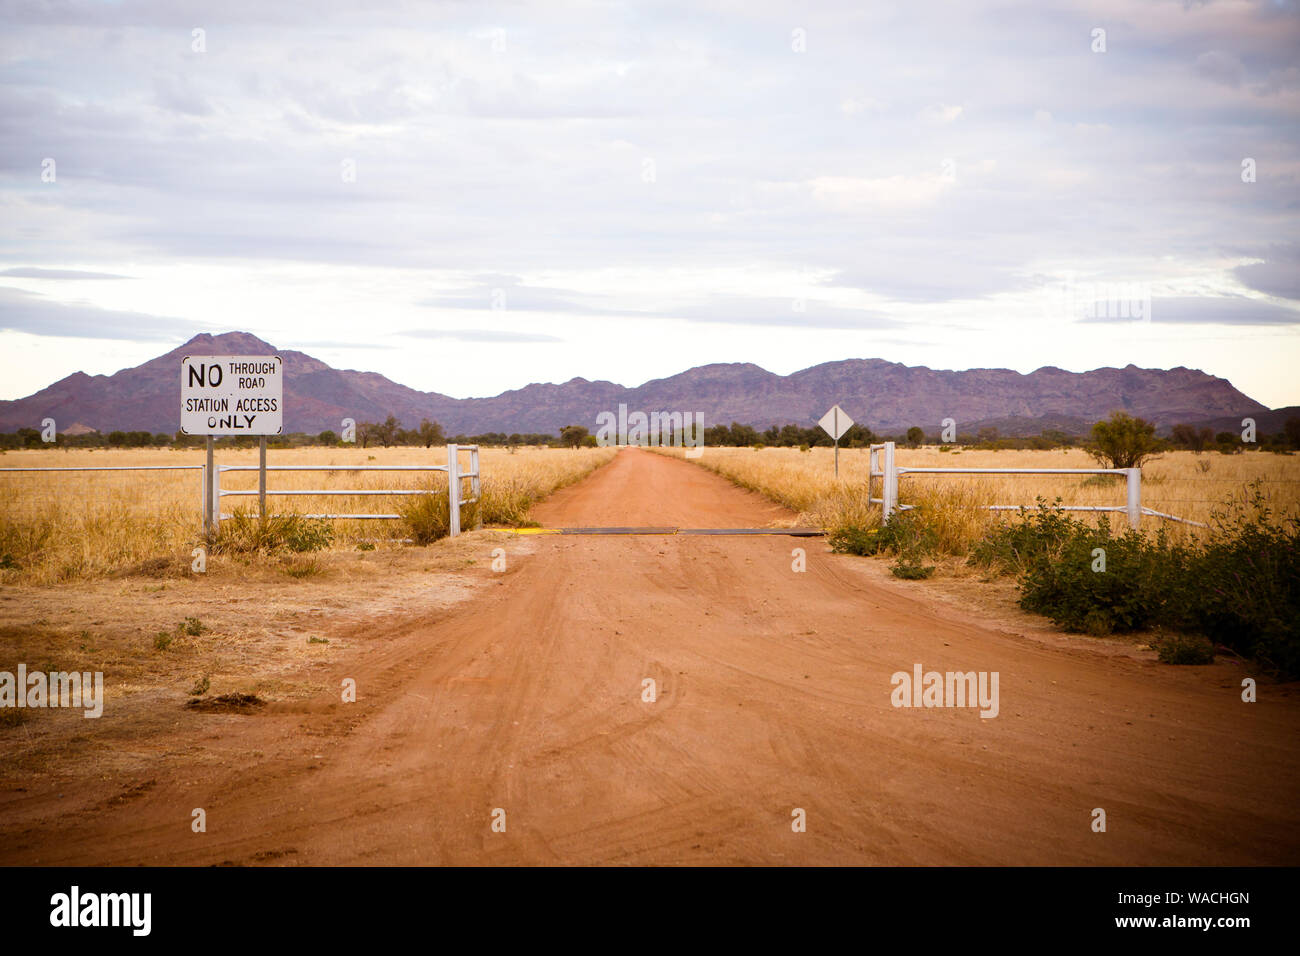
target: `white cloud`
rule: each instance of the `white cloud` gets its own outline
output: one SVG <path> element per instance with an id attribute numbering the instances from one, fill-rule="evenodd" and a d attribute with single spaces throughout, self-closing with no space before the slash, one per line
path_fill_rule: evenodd
<path id="1" fill-rule="evenodd" d="M 948 105 L 937 104 L 926 107 L 918 114 L 919 118 L 927 122 L 944 124 L 953 122 L 963 114 L 963 107 L 958 105 Z"/>
<path id="2" fill-rule="evenodd" d="M 848 115 L 853 115 L 865 112 L 883 110 L 886 106 L 876 98 L 868 96 L 849 96 L 841 100 L 840 111 Z"/>
<path id="3" fill-rule="evenodd" d="M 854 207 L 907 207 L 933 203 L 952 182 L 939 174 L 910 176 L 898 175 L 873 179 L 838 176 L 817 177 L 809 182 L 813 198 L 826 207 L 837 210 Z"/>

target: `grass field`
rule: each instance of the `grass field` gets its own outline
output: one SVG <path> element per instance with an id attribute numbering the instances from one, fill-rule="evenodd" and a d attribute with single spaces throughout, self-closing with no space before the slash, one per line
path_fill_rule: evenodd
<path id="1" fill-rule="evenodd" d="M 50 583 L 117 572 L 162 561 L 188 568 L 191 550 L 201 541 L 201 480 L 199 471 L 48 472 L 0 472 L 0 582 Z M 579 479 L 614 456 L 614 449 L 562 449 L 522 447 L 515 450 L 482 448 L 482 518 L 487 525 L 516 525 L 526 522 L 532 502 Z M 25 450 L 0 453 L 0 468 L 37 467 L 110 467 L 202 464 L 204 451 L 161 449 L 121 450 Z M 268 489 L 371 489 L 434 488 L 445 496 L 446 476 L 437 472 L 269 472 Z M 391 465 L 446 464 L 443 448 L 387 448 L 308 448 L 270 451 L 270 465 Z M 402 499 L 377 496 L 335 497 L 268 497 L 269 511 L 283 513 L 393 513 Z M 335 521 L 335 548 L 353 548 L 361 539 L 402 537 L 402 523 L 395 521 Z M 219 465 L 256 465 L 257 449 L 220 451 Z M 222 489 L 256 489 L 255 471 L 223 474 Z M 256 497 L 223 498 L 222 511 L 257 510 Z M 468 468 L 469 454 L 461 454 L 462 468 Z"/>
<path id="2" fill-rule="evenodd" d="M 829 528 L 848 522 L 869 521 L 873 508 L 866 503 L 867 449 L 840 449 L 840 479 L 835 479 L 833 449 L 707 447 L 697 463 L 798 512 L 800 524 Z M 1126 486 L 1121 476 L 917 476 L 900 477 L 900 502 L 922 506 L 934 514 L 942 550 L 960 555 L 999 513 L 985 510 L 984 505 L 1033 505 L 1039 496 L 1051 501 L 1058 497 L 1067 505 L 1123 506 Z M 1203 523 L 1229 498 L 1241 496 L 1250 482 L 1259 478 L 1276 511 L 1300 511 L 1300 456 L 1253 452 L 1231 455 L 1177 451 L 1164 454 L 1143 467 L 1142 503 L 1145 507 Z M 934 446 L 915 449 L 899 448 L 895 456 L 898 466 L 927 467 L 1090 468 L 1098 466 L 1083 449 L 1014 451 L 942 450 Z M 1142 527 L 1153 531 L 1165 523 L 1176 536 L 1189 533 L 1187 526 L 1147 516 Z M 1124 517 L 1112 516 L 1112 526 L 1123 527 Z M 681 449 L 660 449 L 667 454 L 682 455 Z M 880 495 L 879 478 L 874 493 Z"/>
<path id="3" fill-rule="evenodd" d="M 200 542 L 200 477 L 194 470 L 147 472 L 0 473 L 0 581 L 46 583 L 119 572 L 162 561 L 188 567 L 190 551 Z M 867 450 L 841 449 L 839 479 L 834 478 L 832 449 L 709 447 L 697 463 L 798 512 L 800 524 L 832 528 L 847 521 L 866 522 L 879 513 L 866 502 Z M 980 507 L 991 504 L 1033 505 L 1037 496 L 1080 505 L 1123 505 L 1123 479 L 1056 476 L 913 476 L 900 479 L 900 501 L 931 510 L 944 552 L 962 554 L 997 515 Z M 1237 454 L 1170 452 L 1143 468 L 1142 505 L 1200 522 L 1258 478 L 1277 512 L 1300 510 L 1300 457 L 1250 452 Z M 486 525 L 523 525 L 532 502 L 581 478 L 613 456 L 615 449 L 483 448 L 482 514 Z M 40 450 L 0 453 L 0 467 L 105 467 L 201 464 L 202 450 Z M 1095 463 L 1084 451 L 943 451 L 930 447 L 898 450 L 899 465 L 987 467 L 1093 467 Z M 270 472 L 269 489 L 446 488 L 442 473 Z M 397 448 L 312 448 L 271 451 L 270 463 L 303 465 L 439 464 L 444 456 L 441 449 Z M 393 512 L 403 498 L 294 496 L 271 498 L 272 511 L 308 513 Z M 386 521 L 335 521 L 335 548 L 354 548 L 361 540 L 402 537 L 402 523 Z M 256 473 L 224 473 L 223 489 L 255 489 Z M 220 452 L 219 464 L 257 464 L 256 449 Z M 223 511 L 256 510 L 255 497 L 224 498 Z M 1165 523 L 1176 536 L 1191 532 L 1187 526 L 1146 517 L 1142 525 L 1151 531 Z"/>

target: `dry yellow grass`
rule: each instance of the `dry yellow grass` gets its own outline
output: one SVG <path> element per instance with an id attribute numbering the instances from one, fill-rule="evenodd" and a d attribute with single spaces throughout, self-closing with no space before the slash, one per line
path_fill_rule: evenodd
<path id="1" fill-rule="evenodd" d="M 833 449 L 753 448 L 706 447 L 697 463 L 800 513 L 800 524 L 830 528 L 846 522 L 879 521 L 879 507 L 866 504 L 867 449 L 840 449 L 840 480 L 834 476 Z M 933 520 L 943 550 L 960 554 L 998 514 L 981 507 L 992 504 L 1033 506 L 1039 496 L 1051 501 L 1059 496 L 1066 505 L 1121 506 L 1125 504 L 1125 480 L 1093 476 L 917 476 L 900 477 L 900 502 L 924 506 Z M 1300 511 L 1300 457 L 1252 451 L 1235 454 L 1169 452 L 1143 466 L 1142 506 L 1203 523 L 1229 497 L 1240 496 L 1248 483 L 1259 478 L 1276 511 Z M 898 466 L 927 467 L 1092 468 L 1097 463 L 1082 449 L 1003 451 L 955 450 L 942 453 L 938 447 L 899 448 L 895 457 Z M 1174 534 L 1186 533 L 1187 526 L 1148 517 L 1143 519 L 1144 530 L 1168 524 Z M 662 449 L 665 453 L 681 455 L 681 449 Z M 880 480 L 876 480 L 874 494 L 880 496 Z"/>
<path id="2" fill-rule="evenodd" d="M 188 566 L 190 551 L 201 541 L 201 472 L 191 471 L 0 472 L 0 581 L 57 582 L 160 564 Z M 481 453 L 482 505 L 486 522 L 510 524 L 525 521 L 530 503 L 584 476 L 613 456 L 615 449 L 559 449 L 522 447 L 515 450 L 484 448 Z M 0 468 L 35 467 L 105 467 L 202 464 L 204 451 L 162 449 L 84 450 L 36 449 L 0 453 Z M 267 489 L 386 489 L 446 488 L 445 474 L 433 472 L 270 471 Z M 395 448 L 306 448 L 269 451 L 270 465 L 408 465 L 445 463 L 445 449 Z M 270 496 L 267 509 L 275 513 L 396 513 L 397 497 L 367 496 L 346 497 Z M 352 547 L 361 538 L 385 538 L 399 533 L 400 523 L 391 521 L 335 521 L 336 547 Z M 218 465 L 256 465 L 257 449 L 219 451 Z M 222 489 L 257 489 L 257 472 L 223 473 Z M 222 511 L 257 510 L 256 496 L 223 498 Z M 462 468 L 468 468 L 469 453 L 461 454 Z"/>

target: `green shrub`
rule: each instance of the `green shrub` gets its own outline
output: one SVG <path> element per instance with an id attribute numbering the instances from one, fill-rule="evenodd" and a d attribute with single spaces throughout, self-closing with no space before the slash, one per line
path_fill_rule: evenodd
<path id="1" fill-rule="evenodd" d="M 154 642 L 154 649 L 161 651 L 166 651 L 170 646 L 173 641 L 173 636 L 167 632 L 158 632 L 155 637 Z"/>
<path id="2" fill-rule="evenodd" d="M 907 580 L 918 580 L 930 577 L 936 570 L 935 566 L 922 565 L 918 560 L 900 557 L 896 563 L 890 568 L 892 574 L 896 577 Z"/>
<path id="3" fill-rule="evenodd" d="M 937 545 L 937 535 L 923 513 L 918 510 L 899 510 L 880 529 L 880 548 L 896 554 L 902 561 L 914 563 L 921 558 L 934 553 Z"/>
<path id="4" fill-rule="evenodd" d="M 203 624 L 197 617 L 188 617 L 178 626 L 178 630 L 185 635 L 197 637 L 209 629 Z"/>
<path id="5" fill-rule="evenodd" d="M 334 529 L 327 519 L 312 519 L 292 514 L 262 518 L 238 508 L 229 519 L 222 522 L 220 531 L 214 534 L 209 542 L 209 549 L 215 553 L 271 553 L 287 551 L 297 553 L 313 552 L 327 548 L 333 539 Z"/>
<path id="6" fill-rule="evenodd" d="M 1186 574 L 1187 556 L 1183 550 L 1171 546 L 1162 530 L 1154 540 L 1130 530 L 1119 536 L 1112 536 L 1108 516 L 1103 516 L 1095 527 L 1067 519 L 1072 529 L 1055 554 L 1042 554 L 1022 572 L 1020 583 L 1022 608 L 1043 614 L 1067 630 L 1097 635 L 1130 632 L 1164 622 L 1171 623 L 1182 616 L 1182 610 L 1174 606 Z M 1104 560 L 1104 570 L 1093 570 Z"/>
<path id="7" fill-rule="evenodd" d="M 864 555 L 870 555 L 878 553 L 880 549 L 880 528 L 863 526 L 859 524 L 845 524 L 831 530 L 826 537 L 833 553 Z"/>
<path id="8" fill-rule="evenodd" d="M 1191 580 L 1187 590 L 1197 631 L 1238 653 L 1255 658 L 1273 670 L 1289 676 L 1300 676 L 1300 517 L 1288 516 L 1275 520 L 1258 479 L 1249 486 L 1242 497 L 1214 514 L 1211 535 L 1189 566 Z"/>
<path id="9" fill-rule="evenodd" d="M 1206 638 L 1199 635 L 1176 633 L 1163 638 L 1157 645 L 1158 659 L 1162 662 L 1175 665 L 1200 665 L 1212 663 L 1214 659 L 1214 645 Z"/>
<path id="10" fill-rule="evenodd" d="M 1041 496 L 1034 511 L 1021 510 L 1022 521 L 1002 521 L 994 525 L 971 548 L 968 562 L 1003 573 L 1020 573 L 1044 558 L 1053 558 L 1058 555 L 1065 544 L 1082 526 L 1067 516 L 1060 506 L 1060 498 L 1050 505 Z"/>
<path id="11" fill-rule="evenodd" d="M 1210 531 L 1184 546 L 1171 544 L 1163 527 L 1152 537 L 1130 530 L 1115 536 L 1105 516 L 1095 525 L 1064 515 L 1059 506 L 1042 503 L 1019 523 L 999 523 L 972 550 L 970 562 L 1017 575 L 1023 608 L 1045 615 L 1065 629 L 1100 635 L 1160 626 L 1188 634 L 1195 634 L 1258 661 L 1267 669 L 1284 677 L 1300 676 L 1300 519 L 1294 516 L 1275 520 L 1259 481 L 1255 481 L 1241 497 L 1216 514 Z M 1205 645 L 1185 636 L 1164 653 L 1183 661 L 1203 657 Z M 1093 571 L 1098 547 L 1104 551 L 1105 571 Z"/>
<path id="12" fill-rule="evenodd" d="M 930 577 L 935 570 L 934 566 L 924 564 L 922 560 L 936 552 L 938 537 L 931 523 L 921 511 L 917 510 L 897 511 L 880 529 L 879 540 L 880 550 L 893 552 L 897 557 L 895 564 L 891 566 L 891 572 L 894 576 L 908 580 L 916 580 Z"/>
<path id="13" fill-rule="evenodd" d="M 831 530 L 827 539 L 833 552 L 863 555 L 871 555 L 887 552 L 895 554 L 898 558 L 890 570 L 895 576 L 909 580 L 926 578 L 933 574 L 935 567 L 923 565 L 923 559 L 935 551 L 937 538 L 934 531 L 918 511 L 898 511 L 887 523 L 879 527 L 857 522 L 847 522 Z"/>

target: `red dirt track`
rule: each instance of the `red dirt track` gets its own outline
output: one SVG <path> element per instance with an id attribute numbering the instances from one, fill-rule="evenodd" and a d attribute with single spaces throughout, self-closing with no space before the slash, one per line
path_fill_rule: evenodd
<path id="1" fill-rule="evenodd" d="M 354 635 L 366 644 L 332 679 L 356 678 L 359 703 L 341 704 L 336 693 L 307 704 L 275 705 L 251 715 L 205 715 L 219 737 L 207 759 L 163 766 L 147 790 L 84 814 L 60 815 L 56 804 L 23 810 L 33 825 L 5 839 L 0 862 L 54 864 L 677 864 L 1295 864 L 1299 856 L 1297 733 L 1300 711 L 1291 687 L 1261 683 L 1255 705 L 1239 699 L 1243 664 L 1181 669 L 1067 640 L 1027 636 L 922 600 L 926 584 L 881 583 L 865 559 L 835 556 L 815 537 L 539 536 L 507 542 L 509 569 L 449 612 L 375 619 Z M 544 526 L 762 527 L 794 516 L 690 463 L 629 449 L 603 468 L 533 510 Z M 906 709 L 890 706 L 890 675 L 919 663 L 927 670 L 1000 672 L 1000 714 L 983 720 L 976 709 Z M 207 833 L 190 832 L 191 809 L 207 814 Z M 807 573 L 791 571 L 793 548 L 807 550 Z M 807 832 L 791 832 L 792 809 L 806 810 Z M 657 681 L 658 701 L 641 701 L 644 678 Z M 1106 810 L 1107 833 L 1090 829 L 1096 807 Z M 492 832 L 493 808 L 506 811 L 506 833 Z"/>

